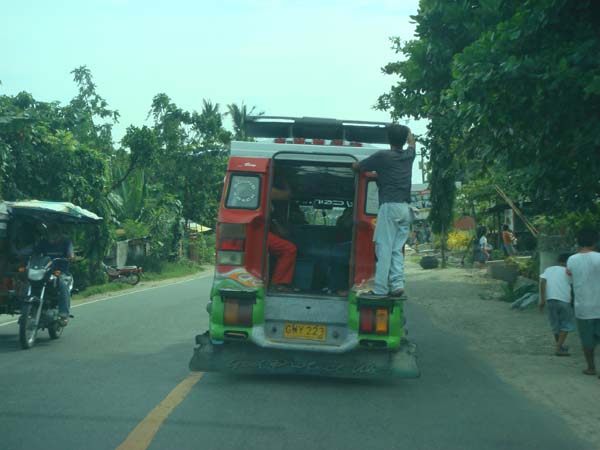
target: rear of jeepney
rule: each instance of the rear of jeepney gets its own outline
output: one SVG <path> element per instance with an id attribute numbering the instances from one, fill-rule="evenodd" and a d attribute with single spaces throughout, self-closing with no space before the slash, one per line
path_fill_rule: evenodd
<path id="1" fill-rule="evenodd" d="M 215 274 L 207 309 L 210 316 L 208 331 L 196 337 L 197 346 L 190 364 L 192 370 L 243 373 L 299 374 L 354 378 L 413 378 L 419 376 L 415 345 L 407 341 L 404 308 L 405 299 L 368 299 L 360 296 L 372 288 L 375 265 L 373 237 L 378 205 L 374 174 L 352 173 L 351 164 L 380 149 L 359 141 L 386 142 L 385 124 L 354 123 L 353 128 L 340 121 L 315 119 L 256 118 L 249 121 L 249 135 L 261 138 L 256 142 L 236 142 L 232 144 L 218 220 Z M 293 202 L 285 205 L 290 233 L 286 238 L 297 246 L 297 259 L 292 289 L 284 292 L 269 289 L 274 260 L 267 248 L 269 225 L 275 212 L 270 194 L 280 174 L 291 184 Z M 348 259 L 345 263 L 330 256 L 336 248 L 346 248 L 333 241 L 335 232 L 327 221 L 346 208 L 352 213 L 351 228 L 347 244 Z M 331 292 L 322 288 L 331 269 L 341 269 L 347 273 L 347 289 Z M 293 213 L 294 209 L 302 213 L 300 221 Z"/>

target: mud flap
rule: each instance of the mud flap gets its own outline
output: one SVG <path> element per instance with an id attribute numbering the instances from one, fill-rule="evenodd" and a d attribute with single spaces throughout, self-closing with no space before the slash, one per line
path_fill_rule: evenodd
<path id="1" fill-rule="evenodd" d="M 197 336 L 196 340 L 198 345 L 189 364 L 190 371 L 221 372 L 244 374 L 287 374 L 330 377 L 375 379 L 380 378 L 418 378 L 420 374 L 416 361 L 416 346 L 407 341 L 397 350 L 392 351 L 379 349 L 360 349 L 340 354 L 319 352 L 289 351 L 262 348 L 246 342 L 229 342 L 222 344 L 212 344 L 207 334 Z"/>

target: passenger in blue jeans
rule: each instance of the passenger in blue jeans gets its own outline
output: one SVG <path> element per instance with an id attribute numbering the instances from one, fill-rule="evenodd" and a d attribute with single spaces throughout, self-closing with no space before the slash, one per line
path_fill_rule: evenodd
<path id="1" fill-rule="evenodd" d="M 60 261 L 55 264 L 55 268 L 60 270 L 61 274 L 58 278 L 58 298 L 59 316 L 63 327 L 67 325 L 70 313 L 70 290 L 68 284 L 71 277 L 69 269 L 69 261 L 74 258 L 74 250 L 72 242 L 64 236 L 60 225 L 56 224 L 50 224 L 48 232 L 48 238 L 41 241 L 35 248 L 35 253 L 49 256 L 53 258 L 64 258 L 68 261 Z"/>
<path id="2" fill-rule="evenodd" d="M 375 298 L 394 297 L 403 295 L 405 286 L 404 271 L 404 258 L 402 249 L 408 237 L 410 225 L 412 221 L 412 211 L 409 205 L 411 197 L 412 167 L 416 155 L 414 138 L 408 127 L 392 123 L 388 128 L 388 137 L 390 145 L 390 150 L 382 150 L 375 153 L 361 161 L 353 163 L 353 169 L 363 171 L 375 171 L 377 175 L 377 184 L 379 191 L 379 209 L 377 217 L 376 227 L 373 238 L 377 258 L 374 290 L 369 292 L 368 296 Z M 407 149 L 402 149 L 407 142 Z"/>

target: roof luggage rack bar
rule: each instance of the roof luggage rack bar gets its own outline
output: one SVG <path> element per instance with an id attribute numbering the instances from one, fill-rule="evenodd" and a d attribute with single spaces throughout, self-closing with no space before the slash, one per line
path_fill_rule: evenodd
<path id="1" fill-rule="evenodd" d="M 375 122 L 306 117 L 299 118 L 278 116 L 249 116 L 246 120 L 245 128 L 247 137 L 264 138 L 311 138 L 331 140 L 340 140 L 376 144 L 389 144 L 387 128 L 391 123 L 383 122 Z"/>

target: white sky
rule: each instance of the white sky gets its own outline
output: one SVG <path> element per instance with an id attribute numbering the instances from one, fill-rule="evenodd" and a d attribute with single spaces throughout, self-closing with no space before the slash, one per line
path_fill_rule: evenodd
<path id="1" fill-rule="evenodd" d="M 391 50 L 389 38 L 396 35 L 405 40 L 413 38 L 414 26 L 409 17 L 417 12 L 418 0 L 305 0 L 233 0 L 213 1 L 191 0 L 52 0 L 0 0 L 0 93 L 12 95 L 24 90 L 30 92 L 37 100 L 68 102 L 75 94 L 76 89 L 69 72 L 81 64 L 91 69 L 100 94 L 121 114 L 120 124 L 115 128 L 115 138 L 119 140 L 128 124 L 144 124 L 153 95 L 164 92 L 183 109 L 200 110 L 204 98 L 219 103 L 223 112 L 229 102 L 244 103 L 270 115 L 327 117 L 360 120 L 389 120 L 389 114 L 372 108 L 380 94 L 385 93 L 396 80 L 381 73 L 381 66 L 400 57 Z M 424 132 L 424 123 L 407 122 L 416 133 Z M 420 182 L 420 175 L 415 164 L 414 182 Z"/>

